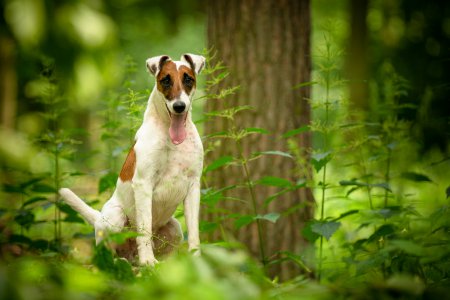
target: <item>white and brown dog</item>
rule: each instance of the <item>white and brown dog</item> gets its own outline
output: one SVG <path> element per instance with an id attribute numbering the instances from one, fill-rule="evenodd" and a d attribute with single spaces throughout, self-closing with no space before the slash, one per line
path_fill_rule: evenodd
<path id="1" fill-rule="evenodd" d="M 142 125 L 136 133 L 135 142 L 126 159 L 118 179 L 116 188 L 110 200 L 106 202 L 100 212 L 90 207 L 70 190 L 66 188 L 60 189 L 60 194 L 69 205 L 83 216 L 90 224 L 94 225 L 97 245 L 108 232 L 120 232 L 127 226 L 135 228 L 139 234 L 135 242 L 135 249 L 127 249 L 128 253 L 122 253 L 128 258 L 134 253 L 138 254 L 140 263 L 153 265 L 157 262 L 155 255 L 168 253 L 181 241 L 183 236 L 180 224 L 173 216 L 178 205 L 184 201 L 184 211 L 188 236 L 188 248 L 199 254 L 199 218 L 200 184 L 203 162 L 203 146 L 197 130 L 191 119 L 191 107 L 196 86 L 196 75 L 200 73 L 205 64 L 205 58 L 198 55 L 184 54 L 179 61 L 173 61 L 167 56 L 152 57 L 146 61 L 148 71 L 156 77 L 156 83 L 149 98 Z"/>

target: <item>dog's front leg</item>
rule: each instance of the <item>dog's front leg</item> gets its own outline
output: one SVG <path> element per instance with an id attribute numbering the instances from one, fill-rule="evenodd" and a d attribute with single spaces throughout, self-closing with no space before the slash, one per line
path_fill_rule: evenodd
<path id="1" fill-rule="evenodd" d="M 191 187 L 189 192 L 184 202 L 184 211 L 187 229 L 188 231 L 188 243 L 189 251 L 194 251 L 194 255 L 200 255 L 199 243 L 200 245 L 199 234 L 199 216 L 200 194 L 200 183 L 198 179 Z"/>
<path id="2" fill-rule="evenodd" d="M 153 265 L 157 262 L 153 252 L 152 241 L 152 195 L 153 185 L 150 180 L 136 176 L 133 186 L 134 192 L 136 212 L 136 220 L 137 230 L 140 235 L 136 239 L 138 249 L 139 261 L 142 265 L 146 264 Z"/>

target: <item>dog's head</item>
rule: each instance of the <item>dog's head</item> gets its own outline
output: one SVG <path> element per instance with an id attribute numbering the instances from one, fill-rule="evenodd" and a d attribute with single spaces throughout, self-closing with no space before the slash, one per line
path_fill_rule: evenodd
<path id="1" fill-rule="evenodd" d="M 156 89 L 164 98 L 165 104 L 170 116 L 171 122 L 169 132 L 171 140 L 175 144 L 179 144 L 183 142 L 186 137 L 185 123 L 187 115 L 192 103 L 192 97 L 195 91 L 196 85 L 196 77 L 202 70 L 205 64 L 205 57 L 192 54 L 183 54 L 180 61 L 173 61 L 170 57 L 165 55 L 154 57 L 147 59 L 146 64 L 149 72 L 155 76 L 156 80 Z"/>

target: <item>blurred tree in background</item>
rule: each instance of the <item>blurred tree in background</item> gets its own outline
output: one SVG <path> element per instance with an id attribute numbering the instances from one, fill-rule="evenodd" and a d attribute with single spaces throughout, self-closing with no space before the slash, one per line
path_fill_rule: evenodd
<path id="1" fill-rule="evenodd" d="M 212 160 L 225 156 L 239 156 L 242 150 L 245 157 L 251 157 L 254 153 L 274 150 L 289 151 L 288 140 L 280 138 L 284 133 L 310 124 L 310 88 L 308 84 L 300 89 L 294 89 L 294 86 L 310 81 L 311 60 L 310 51 L 310 10 L 309 1 L 275 1 L 216 1 L 208 3 L 208 42 L 210 47 L 229 69 L 230 74 L 217 89 L 229 86 L 239 86 L 237 92 L 224 100 L 210 100 L 206 106 L 206 111 L 217 111 L 232 107 L 250 105 L 252 110 L 247 113 L 237 114 L 232 122 L 218 118 L 206 124 L 205 129 L 207 134 L 230 130 L 234 126 L 238 128 L 256 127 L 267 130 L 269 134 L 251 136 L 242 140 L 242 145 L 229 141 L 219 145 L 217 151 L 212 152 Z M 259 187 L 255 190 L 257 214 L 286 213 L 274 223 L 266 222 L 235 229 L 231 220 L 223 221 L 224 230 L 229 232 L 248 247 L 255 257 L 263 257 L 262 260 L 279 260 L 284 252 L 299 253 L 307 248 L 307 244 L 300 232 L 304 222 L 313 216 L 313 197 L 310 188 L 303 188 L 285 194 L 269 204 L 264 201 L 268 196 L 276 193 L 277 187 Z M 311 170 L 306 164 L 300 172 L 295 172 L 296 166 L 295 160 L 278 155 L 268 155 L 260 159 L 251 161 L 249 165 L 251 180 L 255 182 L 266 176 L 282 177 L 294 182 L 311 179 Z M 226 212 L 238 212 L 246 215 L 255 213 L 252 208 L 251 193 L 246 189 L 242 188 L 228 193 L 229 197 L 237 198 L 244 201 L 222 201 L 218 206 Z M 242 171 L 239 167 L 230 168 L 225 172 L 214 172 L 211 177 L 211 184 L 216 187 L 237 185 L 242 177 Z M 270 274 L 286 279 L 300 273 L 293 263 L 284 262 L 273 266 Z M 311 144 L 310 132 L 305 132 L 295 139 L 295 144 L 300 150 L 303 160 L 307 162 Z M 223 232 L 217 230 L 213 239 L 224 239 Z M 221 217 L 213 213 L 209 218 L 213 220 Z M 262 231 L 262 236 L 258 237 L 258 231 Z"/>
<path id="2" fill-rule="evenodd" d="M 356 108 L 367 111 L 370 120 L 380 120 L 380 106 L 386 103 L 384 79 L 389 75 L 385 70 L 391 66 L 405 82 L 407 86 L 406 92 L 400 96 L 400 107 L 394 108 L 399 118 L 414 121 L 410 132 L 421 145 L 421 151 L 425 152 L 437 147 L 444 153 L 448 150 L 450 105 L 449 107 L 450 82 L 450 3 L 445 1 L 427 1 L 374 0 L 370 1 L 351 1 L 347 3 L 351 20 L 348 53 L 348 66 L 350 85 L 350 99 Z M 380 99 L 383 103 L 375 103 Z"/>

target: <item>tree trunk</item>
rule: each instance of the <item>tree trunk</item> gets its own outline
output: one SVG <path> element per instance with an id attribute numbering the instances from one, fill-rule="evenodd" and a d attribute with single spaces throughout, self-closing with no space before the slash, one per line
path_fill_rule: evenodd
<path id="1" fill-rule="evenodd" d="M 349 81 L 350 103 L 357 109 L 359 113 L 365 114 L 369 109 L 368 88 L 368 78 L 367 27 L 366 21 L 368 6 L 368 0 L 352 0 L 349 2 L 350 6 L 351 21 L 350 25 L 351 29 L 351 34 L 348 47 L 347 68 Z"/>
<path id="2" fill-rule="evenodd" d="M 9 129 L 14 129 L 15 127 L 17 104 L 17 79 L 15 67 L 15 46 L 13 40 L 5 35 L 0 35 L 0 112 L 1 110 L 0 119 L 0 126 Z"/>
<path id="3" fill-rule="evenodd" d="M 236 93 L 225 100 L 217 100 L 211 99 L 207 102 L 206 111 L 215 111 L 238 105 L 250 105 L 254 110 L 237 113 L 234 124 L 239 128 L 260 127 L 271 132 L 266 135 L 251 135 L 242 140 L 243 153 L 248 157 L 253 152 L 275 150 L 288 151 L 288 142 L 280 136 L 289 130 L 301 127 L 310 123 L 309 86 L 298 89 L 292 89 L 297 84 L 310 81 L 310 8 L 308 0 L 277 0 L 257 1 L 218 0 L 220 1 L 208 1 L 208 33 L 209 47 L 218 52 L 216 58 L 229 68 L 230 75 L 216 89 L 235 86 L 241 86 Z M 296 255 L 302 254 L 308 245 L 301 233 L 304 223 L 313 217 L 313 196 L 310 188 L 302 188 L 279 197 L 264 208 L 263 201 L 280 189 L 257 186 L 256 193 L 258 214 L 273 212 L 282 214 L 275 224 L 265 221 L 261 221 L 263 228 L 263 247 L 266 260 L 273 261 L 281 257 L 284 250 Z M 298 164 L 295 160 L 279 156 L 265 156 L 249 163 L 250 178 L 255 181 L 265 176 L 275 176 L 285 178 L 295 182 L 300 179 L 311 179 L 311 171 L 308 167 L 302 168 L 302 173 L 298 172 Z M 236 197 L 244 201 L 221 200 L 215 210 L 225 209 L 227 213 L 204 210 L 203 218 L 214 221 L 231 213 L 243 215 L 254 215 L 249 189 L 244 187 L 230 191 L 227 196 Z M 261 258 L 261 253 L 256 223 L 235 230 L 232 220 L 222 221 L 222 230 L 215 231 L 210 238 L 214 240 L 225 239 L 223 231 L 246 245 L 255 257 Z M 245 185 L 245 177 L 242 167 L 234 166 L 215 171 L 208 175 L 208 181 L 212 186 L 219 188 L 235 184 Z M 283 279 L 291 278 L 301 272 L 291 261 L 272 265 L 269 271 L 269 275 L 276 275 Z M 240 156 L 236 143 L 228 140 L 222 140 L 222 144 L 213 152 L 207 156 L 207 163 L 224 155 Z M 305 161 L 309 161 L 308 155 L 311 145 L 310 132 L 297 135 L 295 140 Z M 232 125 L 224 119 L 216 118 L 205 125 L 206 134 L 229 130 Z"/>

